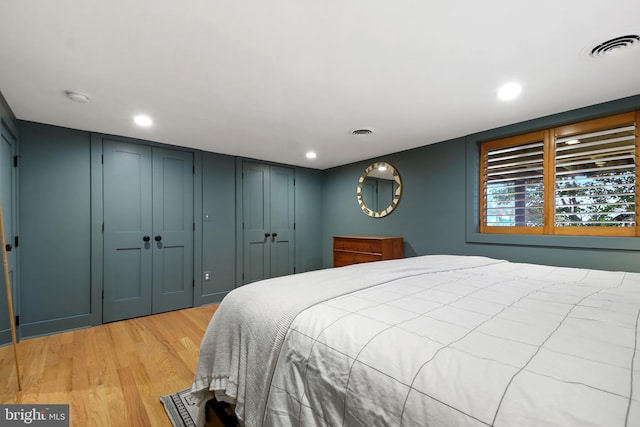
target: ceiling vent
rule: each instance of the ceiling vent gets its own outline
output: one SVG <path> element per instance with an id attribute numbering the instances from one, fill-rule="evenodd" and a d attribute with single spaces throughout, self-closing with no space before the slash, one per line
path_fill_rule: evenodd
<path id="1" fill-rule="evenodd" d="M 367 135 L 372 133 L 373 131 L 369 129 L 357 129 L 352 132 L 352 134 L 357 135 Z"/>
<path id="2" fill-rule="evenodd" d="M 589 56 L 596 57 L 603 56 L 617 49 L 619 49 L 634 46 L 632 45 L 640 43 L 640 35 L 625 35 L 627 36 L 622 36 L 611 39 L 600 44 L 591 49 Z"/>

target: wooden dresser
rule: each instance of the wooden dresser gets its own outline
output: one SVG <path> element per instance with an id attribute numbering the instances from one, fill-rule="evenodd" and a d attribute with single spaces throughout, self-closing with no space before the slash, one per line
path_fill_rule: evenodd
<path id="1" fill-rule="evenodd" d="M 402 258 L 403 258 L 403 237 L 358 236 L 333 236 L 333 266 L 337 267 L 360 263 Z"/>

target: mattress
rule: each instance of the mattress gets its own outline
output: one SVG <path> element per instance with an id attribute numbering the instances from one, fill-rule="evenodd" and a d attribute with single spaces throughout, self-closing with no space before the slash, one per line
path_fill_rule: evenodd
<path id="1" fill-rule="evenodd" d="M 248 426 L 640 426 L 640 355 L 637 351 L 640 304 L 640 274 L 513 263 L 489 258 L 439 255 L 363 264 L 278 278 L 244 286 L 230 293 L 213 317 L 202 344 L 192 392 L 200 407 L 213 396 L 234 404 L 238 419 Z"/>

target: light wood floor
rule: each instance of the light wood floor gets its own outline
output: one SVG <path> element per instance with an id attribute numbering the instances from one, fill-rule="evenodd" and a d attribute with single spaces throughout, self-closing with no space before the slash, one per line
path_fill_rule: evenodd
<path id="1" fill-rule="evenodd" d="M 18 346 L 23 391 L 18 392 L 18 388 L 11 345 L 0 348 L 0 403 L 70 404 L 71 426 L 147 426 L 172 427 L 159 400 L 159 396 L 172 393 L 190 386 L 194 375 L 200 342 L 217 305 L 182 310 L 112 323 L 80 330 L 24 340 Z"/>

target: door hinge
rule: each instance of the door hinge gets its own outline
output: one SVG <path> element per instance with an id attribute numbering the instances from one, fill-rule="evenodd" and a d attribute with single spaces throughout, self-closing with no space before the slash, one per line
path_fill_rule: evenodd
<path id="1" fill-rule="evenodd" d="M 296 272 L 296 268 L 294 265 L 293 271 L 294 275 Z"/>
<path id="2" fill-rule="evenodd" d="M 104 234 L 105 226 L 104 222 L 103 221 L 101 228 L 102 233 Z"/>
<path id="3" fill-rule="evenodd" d="M 294 221 L 293 226 L 294 231 L 296 228 L 296 224 Z"/>
<path id="4" fill-rule="evenodd" d="M 20 317 L 21 316 L 17 315 L 15 317 L 15 325 L 16 327 L 20 325 Z"/>
<path id="5" fill-rule="evenodd" d="M 101 297 L 103 301 L 104 299 L 104 289 L 101 294 Z"/>
<path id="6" fill-rule="evenodd" d="M 192 288 L 195 288 L 195 281 L 193 278 L 192 283 Z"/>
<path id="7" fill-rule="evenodd" d="M 196 225 L 194 221 L 193 224 L 193 231 L 196 231 Z"/>
<path id="8" fill-rule="evenodd" d="M 15 155 L 13 158 L 13 166 L 17 168 L 18 166 L 18 159 L 20 156 Z"/>
<path id="9" fill-rule="evenodd" d="M 101 155 L 101 164 L 104 164 L 104 155 Z"/>
<path id="10" fill-rule="evenodd" d="M 242 274 L 242 281 L 244 281 L 245 277 L 244 271 Z"/>
<path id="11" fill-rule="evenodd" d="M 14 236 L 14 246 L 16 249 L 19 245 L 19 238 L 18 236 Z"/>
<path id="12" fill-rule="evenodd" d="M 192 171 L 195 176 L 195 164 L 192 168 Z"/>

